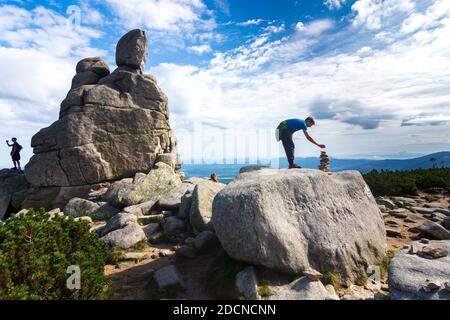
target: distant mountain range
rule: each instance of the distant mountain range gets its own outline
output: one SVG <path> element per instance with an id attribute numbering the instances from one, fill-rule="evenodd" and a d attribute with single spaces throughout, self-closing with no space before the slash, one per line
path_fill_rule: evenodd
<path id="1" fill-rule="evenodd" d="M 450 151 L 446 151 L 410 159 L 388 159 L 382 160 L 360 159 L 344 159 L 330 158 L 331 168 L 334 171 L 351 170 L 357 170 L 363 173 L 367 173 L 374 169 L 379 170 L 410 170 L 422 168 L 427 169 L 433 166 L 432 158 L 437 167 L 450 167 Z M 319 164 L 319 158 L 296 158 L 297 163 L 306 168 L 317 168 Z M 287 159 L 280 159 L 280 164 L 282 167 L 287 166 Z"/>
<path id="2" fill-rule="evenodd" d="M 330 158 L 331 166 L 332 171 L 357 170 L 363 173 L 367 173 L 374 169 L 379 170 L 411 170 L 421 168 L 431 168 L 434 164 L 429 160 L 434 159 L 435 166 L 439 167 L 443 166 L 450 167 L 450 151 L 446 151 L 410 159 L 387 159 L 383 160 L 361 159 L 344 159 Z M 234 179 L 239 172 L 240 168 L 251 164 L 183 164 L 181 171 L 185 172 L 187 178 L 192 177 L 208 177 L 213 172 L 217 173 L 221 181 L 227 183 Z M 296 158 L 296 162 L 304 168 L 318 168 L 319 164 L 319 158 L 311 157 L 305 158 Z M 286 158 L 279 159 L 279 167 L 286 168 L 288 165 Z M 274 167 L 275 160 L 272 164 Z"/>

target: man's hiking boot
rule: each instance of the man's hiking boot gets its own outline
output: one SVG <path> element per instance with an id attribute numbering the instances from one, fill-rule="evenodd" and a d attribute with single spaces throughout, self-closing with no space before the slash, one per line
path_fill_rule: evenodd
<path id="1" fill-rule="evenodd" d="M 291 164 L 293 165 L 289 165 L 289 169 L 301 169 L 302 167 L 296 164 Z"/>

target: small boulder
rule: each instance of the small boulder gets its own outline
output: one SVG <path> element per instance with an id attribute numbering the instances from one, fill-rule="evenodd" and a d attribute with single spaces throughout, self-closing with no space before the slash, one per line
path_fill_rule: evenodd
<path id="1" fill-rule="evenodd" d="M 180 207 L 178 213 L 178 217 L 184 219 L 185 219 L 188 217 L 189 217 L 192 204 L 192 195 L 191 193 L 187 193 L 181 198 Z"/>
<path id="2" fill-rule="evenodd" d="M 203 231 L 198 234 L 195 238 L 193 244 L 194 244 L 194 248 L 201 254 L 210 252 L 220 247 L 220 243 L 215 233 L 210 231 Z"/>
<path id="3" fill-rule="evenodd" d="M 169 217 L 164 220 L 163 227 L 164 233 L 166 238 L 170 240 L 177 240 L 181 234 L 183 234 L 186 230 L 186 225 L 183 220 L 180 219 L 176 217 Z"/>
<path id="4" fill-rule="evenodd" d="M 145 233 L 139 225 L 134 223 L 130 223 L 123 228 L 118 230 L 113 231 L 109 233 L 105 236 L 101 238 L 104 241 L 111 247 L 118 247 L 122 249 L 128 249 L 134 246 L 140 242 L 146 239 Z"/>
<path id="5" fill-rule="evenodd" d="M 237 289 L 246 299 L 253 300 L 257 300 L 260 298 L 257 290 L 258 286 L 256 272 L 254 267 L 251 266 L 239 272 L 236 276 L 235 283 Z"/>
<path id="6" fill-rule="evenodd" d="M 388 209 L 394 209 L 396 207 L 394 203 L 391 200 L 380 197 L 378 198 L 376 198 L 376 203 L 379 205 L 383 205 Z"/>
<path id="7" fill-rule="evenodd" d="M 91 201 L 79 198 L 72 198 L 67 204 L 64 209 L 65 214 L 74 218 L 85 216 L 90 216 L 94 214 L 100 207 L 99 205 Z"/>
<path id="8" fill-rule="evenodd" d="M 336 300 L 336 296 L 331 295 L 328 291 L 320 281 L 314 281 L 305 276 L 287 285 L 279 287 L 272 287 L 273 294 L 270 299 L 273 300 Z"/>
<path id="9" fill-rule="evenodd" d="M 142 228 L 145 234 L 148 239 L 154 234 L 161 229 L 160 224 L 158 223 L 152 223 L 148 224 L 143 227 Z"/>
<path id="10" fill-rule="evenodd" d="M 181 282 L 180 277 L 176 268 L 174 265 L 170 265 L 157 270 L 154 274 L 154 279 L 159 289 L 162 289 L 179 285 L 181 285 Z"/>
<path id="11" fill-rule="evenodd" d="M 209 230 L 213 232 L 214 228 L 211 222 L 212 212 L 212 207 L 213 201 L 217 193 L 218 193 L 227 185 L 210 181 L 202 181 L 197 184 L 194 190 L 192 197 L 192 201 L 190 213 L 190 222 L 193 228 L 198 232 Z"/>
<path id="12" fill-rule="evenodd" d="M 124 227 L 131 223 L 137 224 L 137 217 L 134 215 L 127 213 L 122 212 L 118 214 L 109 220 L 105 226 L 102 230 L 102 235 L 105 235 L 111 232 Z"/>
<path id="13" fill-rule="evenodd" d="M 416 228 L 422 233 L 433 238 L 441 240 L 450 240 L 450 231 L 446 230 L 444 227 L 437 223 L 430 221 L 428 221 Z"/>

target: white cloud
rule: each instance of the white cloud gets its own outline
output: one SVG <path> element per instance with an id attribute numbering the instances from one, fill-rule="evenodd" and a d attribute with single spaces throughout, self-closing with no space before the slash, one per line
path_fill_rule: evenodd
<path id="1" fill-rule="evenodd" d="M 203 54 L 212 52 L 212 50 L 210 46 L 206 44 L 205 45 L 193 46 L 191 46 L 187 48 L 188 50 L 189 51 L 196 54 L 201 55 Z"/>
<path id="2" fill-rule="evenodd" d="M 387 1 L 383 0 L 357 0 L 352 6 L 352 10 L 356 15 L 353 21 L 354 26 L 358 26 L 363 25 L 369 29 L 373 29 L 375 30 L 380 29 L 383 25 L 387 25 L 392 19 L 396 19 L 398 15 L 410 14 L 415 7 L 414 0 L 391 0 Z"/>
<path id="3" fill-rule="evenodd" d="M 330 153 L 336 156 L 349 154 L 348 148 L 351 142 L 353 152 L 388 151 L 399 150 L 414 151 L 411 141 L 411 133 L 418 133 L 431 141 L 436 141 L 435 147 L 450 143 L 450 135 L 443 136 L 439 133 L 450 129 L 449 87 L 450 45 L 448 38 L 450 31 L 450 15 L 431 18 L 429 12 L 437 12 L 431 9 L 423 12 L 433 24 L 434 28 L 419 27 L 416 32 L 406 37 L 383 30 L 381 20 L 379 32 L 375 34 L 364 31 L 379 24 L 372 21 L 357 24 L 336 33 L 333 21 L 317 21 L 308 24 L 298 23 L 295 35 L 274 40 L 264 33 L 238 48 L 222 53 L 216 53 L 208 68 L 196 68 L 195 71 L 183 73 L 183 80 L 172 75 L 180 66 L 160 66 L 160 71 L 165 70 L 162 86 L 169 96 L 175 96 L 186 87 L 193 92 L 170 102 L 176 117 L 193 120 L 208 118 L 242 129 L 275 128 L 279 121 L 287 117 L 303 117 L 317 112 L 319 125 L 311 131 L 320 141 L 328 144 Z M 331 50 L 315 57 L 304 58 L 318 45 L 332 47 L 334 42 L 357 35 L 348 46 L 339 46 L 339 50 Z M 379 17 L 387 17 L 387 12 L 407 12 L 414 9 L 404 1 L 392 7 L 378 7 L 385 11 Z M 299 141 L 304 154 L 313 154 L 318 151 Z M 397 16 L 390 24 L 395 23 L 398 30 L 410 14 L 401 19 Z M 176 114 L 185 104 L 193 106 L 194 115 L 187 108 Z M 177 121 L 176 127 L 179 131 L 184 125 Z M 377 46 L 371 45 L 376 40 Z M 439 125 L 441 129 L 432 128 Z"/>
<path id="4" fill-rule="evenodd" d="M 128 28 L 144 27 L 151 30 L 181 33 L 191 33 L 199 29 L 213 29 L 215 26 L 215 22 L 205 4 L 200 0 L 166 0 L 162 1 L 156 0 L 105 0 L 106 4 L 108 4 L 119 18 L 121 23 Z"/>
<path id="5" fill-rule="evenodd" d="M 243 22 L 237 23 L 238 26 L 249 26 L 258 25 L 265 21 L 261 19 L 253 19 Z"/>
<path id="6" fill-rule="evenodd" d="M 337 10 L 342 8 L 342 6 L 346 4 L 347 0 L 325 0 L 323 4 L 331 10 Z"/>

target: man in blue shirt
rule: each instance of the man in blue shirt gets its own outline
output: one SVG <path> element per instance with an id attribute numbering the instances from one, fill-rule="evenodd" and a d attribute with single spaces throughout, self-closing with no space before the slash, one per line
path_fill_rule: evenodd
<path id="1" fill-rule="evenodd" d="M 291 119 L 281 122 L 277 128 L 277 141 L 282 141 L 283 145 L 289 164 L 289 169 L 298 168 L 302 168 L 294 163 L 295 153 L 295 146 L 293 140 L 293 133 L 302 130 L 307 140 L 321 148 L 326 148 L 326 146 L 318 143 L 307 133 L 307 129 L 315 124 L 313 117 L 309 117 L 305 120 L 297 119 Z"/>

